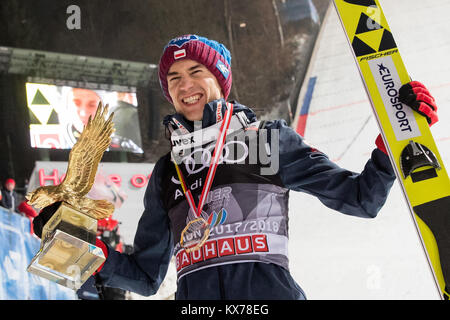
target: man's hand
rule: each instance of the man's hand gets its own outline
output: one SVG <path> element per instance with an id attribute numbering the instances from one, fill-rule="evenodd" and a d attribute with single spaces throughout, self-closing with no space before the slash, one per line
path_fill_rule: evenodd
<path id="1" fill-rule="evenodd" d="M 434 97 L 430 94 L 427 88 L 421 83 L 417 81 L 412 81 L 402 86 L 399 91 L 399 101 L 408 106 L 426 118 L 428 122 L 430 127 L 438 121 L 437 108 Z M 375 143 L 378 148 L 386 154 L 388 154 L 383 140 L 380 133 L 376 139 Z"/>
<path id="2" fill-rule="evenodd" d="M 434 97 L 430 94 L 426 87 L 421 83 L 417 81 L 412 81 L 402 86 L 399 91 L 399 101 L 407 105 L 420 114 L 426 117 L 430 127 L 438 121 L 437 108 Z"/>
<path id="3" fill-rule="evenodd" d="M 53 204 L 42 209 L 38 215 L 33 219 L 33 229 L 35 234 L 40 238 L 42 237 L 42 232 L 43 228 L 45 225 L 51 218 L 60 206 L 61 202 L 55 202 Z"/>

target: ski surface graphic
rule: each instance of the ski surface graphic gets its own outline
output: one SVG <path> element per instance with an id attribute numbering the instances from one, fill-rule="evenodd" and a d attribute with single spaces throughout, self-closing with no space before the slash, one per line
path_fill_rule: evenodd
<path id="1" fill-rule="evenodd" d="M 378 0 L 333 0 L 359 70 L 392 163 L 411 213 L 418 234 L 435 280 L 436 286 L 442 298 L 448 300 L 450 295 L 449 287 L 450 279 L 450 180 L 443 163 L 426 119 L 398 100 L 398 93 L 401 86 L 411 80 L 405 67 L 394 39 Z"/>

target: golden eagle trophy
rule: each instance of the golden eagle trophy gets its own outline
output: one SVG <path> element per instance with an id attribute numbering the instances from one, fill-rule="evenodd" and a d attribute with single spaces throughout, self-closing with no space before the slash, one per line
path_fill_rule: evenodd
<path id="1" fill-rule="evenodd" d="M 93 186 L 99 162 L 111 142 L 111 136 L 114 131 L 113 112 L 107 120 L 108 104 L 104 108 L 100 101 L 95 115 L 85 126 L 80 137 L 70 152 L 67 171 L 63 182 L 55 186 L 43 186 L 27 194 L 28 203 L 40 209 L 51 205 L 57 202 L 61 202 L 57 210 L 43 228 L 42 232 L 40 249 L 31 262 L 27 270 L 32 273 L 57 283 L 76 290 L 86 281 L 105 260 L 103 252 L 96 244 L 97 220 L 109 217 L 114 211 L 113 204 L 105 200 L 95 200 L 87 198 L 87 194 Z"/>

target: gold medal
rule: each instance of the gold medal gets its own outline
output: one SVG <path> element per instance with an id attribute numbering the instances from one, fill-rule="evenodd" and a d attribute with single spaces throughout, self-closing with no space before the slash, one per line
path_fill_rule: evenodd
<path id="1" fill-rule="evenodd" d="M 200 249 L 202 247 L 209 237 L 210 231 L 210 225 L 206 220 L 200 217 L 189 222 L 183 230 L 181 234 L 180 245 L 185 249 L 187 253 Z"/>

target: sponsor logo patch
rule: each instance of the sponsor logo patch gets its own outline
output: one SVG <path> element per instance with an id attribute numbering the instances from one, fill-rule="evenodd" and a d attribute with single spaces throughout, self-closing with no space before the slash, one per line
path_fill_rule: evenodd
<path id="1" fill-rule="evenodd" d="M 226 80 L 228 77 L 230 72 L 226 65 L 219 59 L 217 62 L 216 67 L 222 74 Z"/>
<path id="2" fill-rule="evenodd" d="M 207 241 L 200 249 L 187 253 L 184 249 L 178 252 L 176 256 L 176 268 L 177 272 L 188 266 L 211 259 L 220 257 L 261 252 L 268 252 L 269 250 L 267 242 L 267 236 L 264 234 L 254 234 L 252 235 L 245 235 L 233 237 L 226 237 Z"/>
<path id="3" fill-rule="evenodd" d="M 191 42 L 189 41 L 194 41 L 199 39 L 197 36 L 193 35 L 184 35 L 186 36 L 181 36 L 174 39 L 169 42 L 167 46 L 176 46 L 180 48 L 186 43 Z"/>

